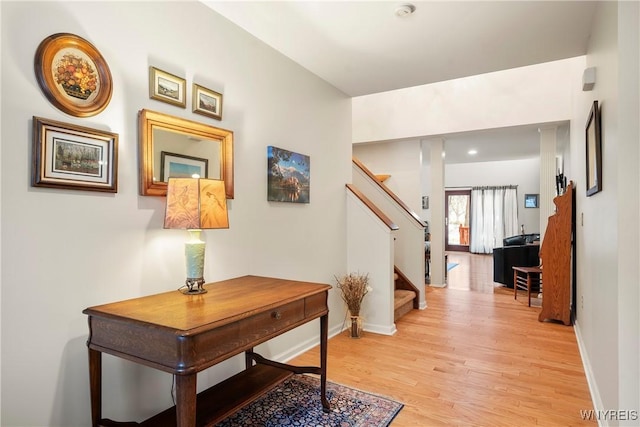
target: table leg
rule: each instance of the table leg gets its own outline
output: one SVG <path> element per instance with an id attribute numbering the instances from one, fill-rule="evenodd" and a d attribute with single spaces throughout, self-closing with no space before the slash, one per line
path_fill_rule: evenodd
<path id="1" fill-rule="evenodd" d="M 327 370 L 327 356 L 328 334 L 328 314 L 325 315 L 321 316 L 320 321 L 320 359 L 321 367 L 320 365 L 321 388 L 321 399 L 324 412 L 330 412 L 330 404 L 326 396 Z"/>
<path id="2" fill-rule="evenodd" d="M 253 359 L 250 354 L 253 353 L 254 348 L 252 346 L 251 348 L 245 351 L 245 369 L 250 369 L 253 365 Z"/>
<path id="3" fill-rule="evenodd" d="M 89 373 L 90 387 L 91 411 L 92 427 L 98 427 L 100 419 L 102 418 L 101 410 L 102 398 L 102 386 L 101 382 L 102 368 L 102 359 L 101 357 L 102 353 L 96 350 L 90 348 L 88 349 L 89 361 Z"/>
<path id="4" fill-rule="evenodd" d="M 445 279 L 447 279 L 448 275 L 448 255 L 449 254 L 445 253 L 445 258 L 444 267 L 445 273 L 444 271 Z"/>
<path id="5" fill-rule="evenodd" d="M 177 427 L 194 427 L 196 424 L 196 399 L 197 391 L 196 389 L 197 377 L 196 373 L 188 375 L 176 375 L 176 405 Z"/>

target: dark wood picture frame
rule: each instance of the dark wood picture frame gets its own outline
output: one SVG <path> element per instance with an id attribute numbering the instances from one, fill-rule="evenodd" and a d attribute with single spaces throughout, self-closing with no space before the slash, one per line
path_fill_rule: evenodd
<path id="1" fill-rule="evenodd" d="M 169 177 L 183 178 L 188 177 L 192 177 L 193 173 L 197 173 L 202 178 L 208 179 L 208 166 L 209 160 L 205 158 L 201 158 L 182 154 L 161 151 L 161 178 L 163 182 L 168 182 Z M 176 172 L 176 164 L 181 170 Z"/>
<path id="2" fill-rule="evenodd" d="M 602 154 L 601 131 L 601 120 L 598 102 L 596 99 L 593 103 L 586 125 L 585 133 L 586 153 L 586 197 L 594 195 L 602 190 Z"/>
<path id="3" fill-rule="evenodd" d="M 68 33 L 56 33 L 44 39 L 37 48 L 34 60 L 34 69 L 38 83 L 45 96 L 55 107 L 68 114 L 78 117 L 87 117 L 96 115 L 106 108 L 112 96 L 112 77 L 106 62 L 97 49 L 86 40 L 76 35 Z"/>
<path id="4" fill-rule="evenodd" d="M 32 186 L 37 187 L 43 187 L 117 193 L 118 141 L 118 134 L 46 119 L 33 116 Z"/>

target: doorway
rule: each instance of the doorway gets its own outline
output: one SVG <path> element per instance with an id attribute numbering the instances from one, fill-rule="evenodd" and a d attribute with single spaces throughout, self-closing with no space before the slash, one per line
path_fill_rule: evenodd
<path id="1" fill-rule="evenodd" d="M 445 210 L 446 214 L 445 223 L 445 251 L 454 251 L 469 252 L 470 234 L 471 202 L 471 189 L 465 190 L 445 190 Z"/>

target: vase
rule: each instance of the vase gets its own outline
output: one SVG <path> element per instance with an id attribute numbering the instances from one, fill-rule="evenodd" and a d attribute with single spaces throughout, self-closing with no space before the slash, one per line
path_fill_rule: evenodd
<path id="1" fill-rule="evenodd" d="M 349 333 L 351 338 L 360 338 L 362 335 L 362 318 L 359 316 L 352 316 L 354 315 L 350 316 L 351 324 L 350 323 Z"/>

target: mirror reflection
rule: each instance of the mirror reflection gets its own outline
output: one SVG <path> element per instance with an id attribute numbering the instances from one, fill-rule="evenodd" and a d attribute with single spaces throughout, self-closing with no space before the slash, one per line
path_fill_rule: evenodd
<path id="1" fill-rule="evenodd" d="M 167 183 L 169 177 L 190 177 L 196 174 L 201 178 L 222 179 L 220 160 L 220 142 L 216 140 L 202 139 L 172 131 L 164 129 L 154 129 L 153 134 L 153 181 Z"/>
<path id="2" fill-rule="evenodd" d="M 196 175 L 205 178 L 225 180 L 225 190 L 227 198 L 234 198 L 233 177 L 233 132 L 208 125 L 148 110 L 140 110 L 139 115 L 140 159 L 140 191 L 142 195 L 166 196 L 167 181 L 169 177 L 190 177 Z"/>

